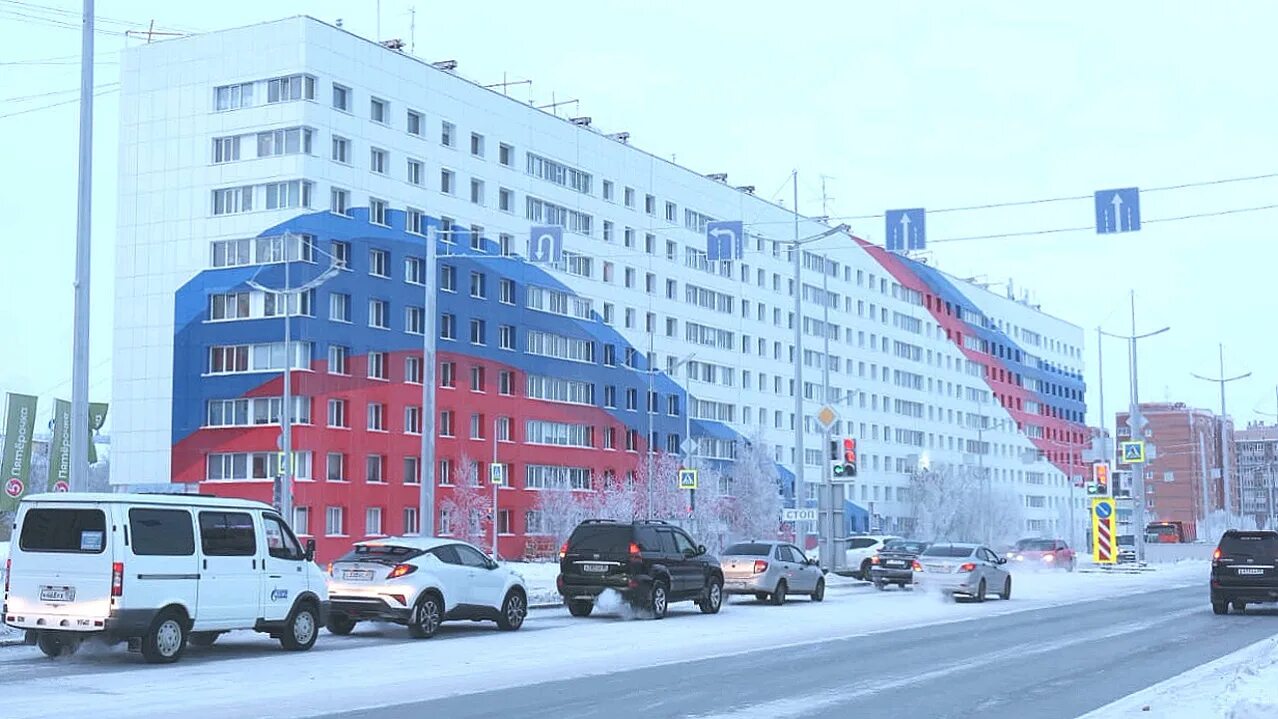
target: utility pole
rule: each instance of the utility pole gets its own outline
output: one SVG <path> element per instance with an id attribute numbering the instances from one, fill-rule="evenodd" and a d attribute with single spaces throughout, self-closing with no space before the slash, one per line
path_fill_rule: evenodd
<path id="1" fill-rule="evenodd" d="M 805 424 L 803 406 L 802 317 L 800 284 L 801 280 L 801 250 L 799 238 L 799 225 L 797 169 L 792 171 L 793 197 L 793 238 L 792 255 L 794 290 L 793 306 L 794 368 L 794 430 L 795 434 L 794 477 L 794 505 L 796 509 L 802 507 L 806 498 L 804 443 Z M 800 536 L 800 528 L 807 530 L 806 523 L 796 522 L 796 544 L 806 551 L 806 531 Z"/>
<path id="2" fill-rule="evenodd" d="M 1252 376 L 1250 372 L 1232 377 L 1226 377 L 1224 371 L 1223 342 L 1219 346 L 1220 377 L 1216 378 L 1211 378 L 1191 373 L 1194 378 L 1220 384 L 1220 391 L 1221 409 L 1218 426 L 1218 437 L 1223 494 L 1222 505 L 1227 515 L 1233 514 L 1234 496 L 1234 490 L 1229 459 L 1229 443 L 1226 438 L 1226 425 L 1228 421 L 1226 406 L 1226 384 Z M 1241 513 L 1241 497 L 1239 497 L 1238 508 Z"/>
<path id="3" fill-rule="evenodd" d="M 432 222 L 426 238 L 423 290 L 424 297 L 422 385 L 422 424 L 418 522 L 420 537 L 435 537 L 435 516 L 436 428 L 437 413 L 436 400 L 438 382 L 436 360 L 437 329 L 436 324 L 438 313 L 437 296 L 438 273 L 436 268 L 437 238 L 438 231 Z"/>
<path id="4" fill-rule="evenodd" d="M 498 559 L 498 530 L 499 508 L 498 491 L 500 486 L 495 482 L 491 481 L 499 470 L 495 469 L 498 465 L 498 417 L 494 416 L 493 423 L 493 449 L 492 460 L 490 464 L 490 483 L 492 487 L 492 541 L 491 554 L 494 559 Z"/>
<path id="5" fill-rule="evenodd" d="M 84 491 L 88 488 L 89 444 L 92 440 L 88 402 L 89 380 L 89 339 L 91 255 L 92 145 L 94 62 L 94 0 L 84 0 L 82 24 L 78 170 L 74 293 L 72 394 L 70 483 L 72 491 Z"/>

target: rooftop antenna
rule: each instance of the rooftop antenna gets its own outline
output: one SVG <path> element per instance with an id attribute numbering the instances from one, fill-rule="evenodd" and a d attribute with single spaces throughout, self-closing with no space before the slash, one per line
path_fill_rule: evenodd
<path id="1" fill-rule="evenodd" d="M 489 84 L 484 86 L 486 88 L 501 88 L 502 93 L 508 95 L 507 89 L 511 86 L 525 84 L 531 86 L 532 81 L 527 79 L 514 81 L 508 80 L 508 74 L 503 71 L 503 80 L 498 83 Z"/>
<path id="2" fill-rule="evenodd" d="M 410 20 L 410 54 L 415 54 L 415 20 L 416 12 L 415 5 L 409 8 Z"/>
<path id="3" fill-rule="evenodd" d="M 554 93 L 552 91 L 552 103 L 546 105 L 538 106 L 538 109 L 551 109 L 554 115 L 558 117 L 557 109 L 559 106 L 571 104 L 578 104 L 579 100 L 575 99 L 562 101 L 556 101 Z"/>
<path id="4" fill-rule="evenodd" d="M 335 23 L 337 28 L 343 28 L 343 26 L 344 22 L 342 18 L 337 18 Z"/>
<path id="5" fill-rule="evenodd" d="M 827 193 L 827 179 L 837 179 L 823 174 L 820 175 L 822 196 L 822 214 L 827 217 L 829 216 L 828 205 L 834 198 Z"/>

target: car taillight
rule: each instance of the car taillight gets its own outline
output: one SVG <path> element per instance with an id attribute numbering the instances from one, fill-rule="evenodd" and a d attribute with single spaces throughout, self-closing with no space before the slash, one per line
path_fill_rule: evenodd
<path id="1" fill-rule="evenodd" d="M 766 572 L 769 566 L 767 561 L 761 560 L 755 560 L 753 567 L 753 574 L 760 574 Z"/>
<path id="2" fill-rule="evenodd" d="M 921 564 L 918 560 L 912 560 L 912 570 L 918 572 L 924 571 Z"/>
<path id="3" fill-rule="evenodd" d="M 122 596 L 124 577 L 124 564 L 121 562 L 113 562 L 112 567 L 111 592 L 111 597 L 118 597 Z"/>
<path id="4" fill-rule="evenodd" d="M 6 564 L 4 590 L 3 590 L 6 595 L 9 591 L 11 571 L 11 558 L 6 558 Z"/>
<path id="5" fill-rule="evenodd" d="M 641 548 L 636 542 L 630 542 L 628 549 L 630 557 L 635 560 L 641 559 Z"/>
<path id="6" fill-rule="evenodd" d="M 568 543 L 566 540 L 561 546 L 559 552 L 559 556 L 560 560 L 564 559 L 568 550 Z"/>
<path id="7" fill-rule="evenodd" d="M 958 567 L 958 572 L 969 572 L 973 571 L 976 567 L 975 563 L 968 562 L 963 564 Z"/>
<path id="8" fill-rule="evenodd" d="M 1213 561 L 1219 561 L 1222 556 L 1222 552 L 1220 548 L 1216 548 L 1213 553 L 1212 557 Z"/>
<path id="9" fill-rule="evenodd" d="M 394 579 L 402 577 L 415 572 L 417 568 L 415 565 L 407 564 L 398 564 L 392 568 L 391 572 L 387 575 L 387 579 Z"/>

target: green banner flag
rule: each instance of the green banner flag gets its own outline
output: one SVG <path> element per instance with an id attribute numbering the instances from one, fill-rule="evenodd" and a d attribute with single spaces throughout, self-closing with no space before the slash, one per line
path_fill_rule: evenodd
<path id="1" fill-rule="evenodd" d="M 71 402 L 59 399 L 54 402 L 54 414 L 50 444 L 48 477 L 46 491 L 68 492 L 70 488 L 71 470 L 71 450 L 72 434 L 70 430 L 71 422 Z"/>
<path id="2" fill-rule="evenodd" d="M 15 509 L 19 500 L 28 492 L 31 446 L 37 403 L 37 396 L 7 393 L 7 413 L 3 447 L 0 453 L 0 510 Z"/>
<path id="3" fill-rule="evenodd" d="M 106 402 L 89 402 L 88 407 L 88 464 L 97 465 L 97 447 L 92 443 L 98 432 L 106 422 Z"/>

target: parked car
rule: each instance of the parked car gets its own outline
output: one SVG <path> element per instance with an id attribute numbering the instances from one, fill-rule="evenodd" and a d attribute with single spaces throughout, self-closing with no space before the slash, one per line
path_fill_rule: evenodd
<path id="1" fill-rule="evenodd" d="M 527 591 L 523 579 L 517 572 L 501 566 L 472 544 L 452 539 L 401 536 L 356 543 L 348 553 L 331 564 L 329 586 L 331 606 L 327 627 L 332 634 L 349 635 L 359 621 L 379 621 L 405 625 L 414 638 L 430 638 L 445 620 L 494 621 L 501 630 L 512 631 L 521 628 L 527 613 Z"/>
<path id="2" fill-rule="evenodd" d="M 759 601 L 770 600 L 773 605 L 782 605 L 789 594 L 803 594 L 818 602 L 823 600 L 825 589 L 824 573 L 816 558 L 808 558 L 800 548 L 788 543 L 773 541 L 753 541 L 736 543 L 724 549 L 720 562 L 724 576 L 724 592 L 729 595 L 754 595 Z"/>
<path id="3" fill-rule="evenodd" d="M 917 579 L 922 586 L 951 595 L 964 595 L 982 603 L 989 592 L 996 592 L 1004 601 L 1011 598 L 1011 577 L 1006 568 L 1007 558 L 997 556 L 992 550 L 978 544 L 947 543 L 930 545 L 914 561 L 914 568 L 918 575 Z"/>
<path id="4" fill-rule="evenodd" d="M 85 638 L 97 637 L 112 643 L 126 641 L 150 663 L 176 662 L 189 644 L 206 647 L 227 631 L 248 628 L 271 635 L 287 650 L 309 650 L 327 616 L 328 594 L 324 575 L 313 561 L 314 543 L 300 544 L 285 521 L 270 506 L 254 501 L 191 495 L 54 493 L 30 495 L 19 504 L 2 615 L 6 625 L 24 630 L 48 657 L 72 653 Z"/>
<path id="5" fill-rule="evenodd" d="M 1117 559 L 1119 563 L 1134 563 L 1138 560 L 1135 548 L 1135 536 L 1131 534 L 1122 534 L 1117 537 L 1118 556 Z"/>
<path id="6" fill-rule="evenodd" d="M 884 545 L 887 541 L 900 538 L 893 535 L 855 535 L 847 539 L 846 566 L 850 568 L 852 577 L 865 581 L 871 581 L 870 570 L 872 566 L 872 558 Z"/>
<path id="7" fill-rule="evenodd" d="M 1210 596 L 1213 612 L 1219 615 L 1227 614 L 1230 607 L 1239 612 L 1244 611 L 1248 603 L 1278 603 L 1278 540 L 1278 532 L 1270 530 L 1254 531 L 1228 530 L 1222 536 L 1213 554 L 1210 579 Z"/>
<path id="8" fill-rule="evenodd" d="M 560 572 L 556 586 L 572 616 L 583 617 L 591 613 L 599 594 L 609 589 L 615 590 L 635 607 L 647 612 L 655 619 L 663 619 L 671 602 L 695 601 L 703 613 L 713 614 L 720 610 L 723 598 L 724 576 L 718 560 L 680 528 L 662 521 L 625 522 L 593 519 L 580 523 L 560 549 Z"/>
<path id="9" fill-rule="evenodd" d="M 1015 546 L 1005 557 L 1020 566 L 1036 566 L 1048 568 L 1063 569 L 1072 572 L 1076 567 L 1076 558 L 1074 550 L 1070 548 L 1065 541 L 1058 539 L 1022 539 L 1017 542 Z"/>
<path id="10" fill-rule="evenodd" d="M 871 560 L 870 578 L 877 589 L 884 590 L 889 583 L 903 588 L 914 583 L 913 561 L 929 546 L 928 542 L 904 539 L 892 539 L 887 541 Z"/>

